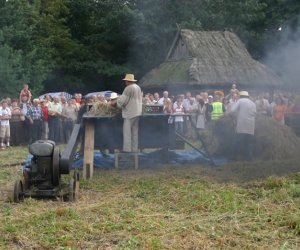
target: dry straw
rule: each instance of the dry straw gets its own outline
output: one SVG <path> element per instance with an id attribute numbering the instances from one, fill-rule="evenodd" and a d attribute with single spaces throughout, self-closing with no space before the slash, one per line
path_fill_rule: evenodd
<path id="1" fill-rule="evenodd" d="M 170 49 L 167 59 L 157 67 L 153 69 L 143 77 L 140 81 L 141 86 L 146 87 L 161 87 L 163 83 L 169 86 L 185 86 L 189 85 L 200 86 L 230 86 L 234 83 L 238 83 L 239 86 L 272 86 L 274 87 L 282 85 L 282 82 L 275 73 L 259 62 L 253 59 L 238 36 L 231 32 L 226 31 L 222 32 L 218 31 L 194 31 L 186 29 L 182 29 L 174 41 L 173 45 Z"/>
<path id="2" fill-rule="evenodd" d="M 272 118 L 263 116 L 257 116 L 255 124 L 255 140 L 254 151 L 255 159 L 260 160 L 282 160 L 294 158 L 298 158 L 299 154 L 300 140 L 290 128 L 275 121 Z M 215 155 L 230 156 L 233 148 L 235 132 L 235 117 L 228 115 L 226 115 L 213 123 L 204 134 L 204 138 L 210 152 Z"/>
<path id="3" fill-rule="evenodd" d="M 100 102 L 95 102 L 92 106 L 89 112 L 87 113 L 94 115 L 107 115 L 112 116 L 117 115 L 120 111 L 120 109 L 112 106 L 111 105 L 108 101 L 108 103 Z"/>

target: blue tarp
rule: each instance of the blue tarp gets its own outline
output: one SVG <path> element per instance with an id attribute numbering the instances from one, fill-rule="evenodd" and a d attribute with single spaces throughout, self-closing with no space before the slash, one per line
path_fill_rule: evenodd
<path id="1" fill-rule="evenodd" d="M 139 153 L 139 166 L 147 168 L 154 168 L 163 164 L 172 164 L 176 165 L 189 164 L 197 164 L 210 165 L 211 163 L 209 159 L 205 157 L 195 150 L 181 150 L 169 151 L 167 156 L 163 154 L 163 151 L 159 150 L 154 152 L 146 153 Z M 104 154 L 98 151 L 94 151 L 94 167 L 99 168 L 107 169 L 114 168 L 114 154 Z M 73 167 L 83 167 L 83 158 L 78 156 L 74 162 Z M 214 162 L 216 166 L 221 166 L 225 164 L 227 160 L 220 158 L 213 158 Z"/>
<path id="2" fill-rule="evenodd" d="M 164 164 L 180 165 L 185 164 L 193 164 L 210 165 L 211 163 L 208 158 L 205 157 L 195 150 L 176 150 L 168 152 L 168 157 L 165 156 L 161 150 L 157 150 L 159 151 L 155 151 L 147 153 L 139 153 L 139 166 L 142 168 L 153 168 L 158 167 Z M 104 154 L 98 151 L 94 151 L 94 167 L 104 169 L 109 169 L 114 168 L 115 160 L 114 154 Z M 81 168 L 83 165 L 83 158 L 77 154 L 73 163 L 73 168 Z M 224 165 L 227 161 L 223 158 L 213 158 L 214 162 L 216 166 L 220 166 Z M 29 166 L 32 156 L 33 155 L 29 154 L 23 165 Z"/>

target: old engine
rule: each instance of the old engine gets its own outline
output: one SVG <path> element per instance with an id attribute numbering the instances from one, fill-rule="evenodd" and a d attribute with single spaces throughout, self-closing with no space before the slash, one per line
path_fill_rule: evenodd
<path id="1" fill-rule="evenodd" d="M 61 175 L 64 174 L 68 175 L 70 173 L 69 164 L 65 164 L 61 159 L 59 147 L 52 141 L 45 141 L 39 140 L 29 146 L 29 152 L 33 157 L 23 165 L 23 179 L 15 181 L 13 196 L 13 201 L 18 202 L 25 197 L 35 197 L 39 198 L 50 197 L 60 197 L 64 200 L 74 201 L 78 195 L 79 187 L 79 175 L 75 170 L 73 178 L 70 179 L 68 184 L 63 183 L 61 180 Z"/>

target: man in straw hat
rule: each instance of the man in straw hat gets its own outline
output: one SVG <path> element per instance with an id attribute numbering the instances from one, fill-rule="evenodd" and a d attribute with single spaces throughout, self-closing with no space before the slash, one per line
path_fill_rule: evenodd
<path id="1" fill-rule="evenodd" d="M 240 97 L 238 101 L 231 107 L 231 112 L 235 114 L 237 119 L 236 130 L 236 137 L 234 149 L 233 154 L 233 159 L 235 159 L 239 156 L 241 156 L 243 160 L 252 160 L 253 152 L 254 137 L 255 127 L 255 122 L 256 106 L 254 102 L 249 98 L 249 93 L 246 91 L 239 92 Z"/>
<path id="2" fill-rule="evenodd" d="M 138 137 L 139 121 L 139 117 L 142 112 L 142 93 L 140 87 L 136 84 L 137 80 L 136 81 L 133 74 L 126 74 L 124 79 L 126 86 L 121 96 L 117 99 L 117 103 L 118 107 L 122 108 L 122 116 L 124 120 L 123 125 L 123 152 L 138 152 Z"/>

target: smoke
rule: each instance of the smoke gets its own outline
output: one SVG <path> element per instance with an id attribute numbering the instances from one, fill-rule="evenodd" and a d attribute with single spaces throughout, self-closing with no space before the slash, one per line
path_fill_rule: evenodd
<path id="1" fill-rule="evenodd" d="M 278 40 L 275 46 L 268 52 L 264 60 L 265 64 L 275 71 L 282 79 L 285 87 L 290 90 L 300 90 L 300 33 L 300 16 L 291 21 L 287 22 L 280 27 L 278 27 L 278 33 L 273 37 L 275 41 L 277 34 Z"/>

